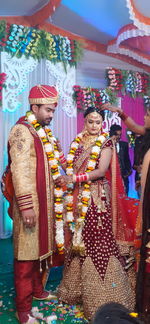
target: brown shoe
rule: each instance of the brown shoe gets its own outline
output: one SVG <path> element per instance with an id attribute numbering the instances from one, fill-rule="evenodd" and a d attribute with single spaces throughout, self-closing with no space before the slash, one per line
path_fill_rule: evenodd
<path id="1" fill-rule="evenodd" d="M 40 323 L 36 318 L 31 315 L 33 314 L 29 311 L 25 311 L 27 312 L 16 312 L 16 316 L 20 324 L 40 324 Z"/>

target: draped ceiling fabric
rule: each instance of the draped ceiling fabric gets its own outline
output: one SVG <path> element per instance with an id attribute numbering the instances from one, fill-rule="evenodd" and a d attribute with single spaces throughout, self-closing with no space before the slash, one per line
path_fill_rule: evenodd
<path id="1" fill-rule="evenodd" d="M 146 32 L 138 29 L 137 27 L 132 24 L 130 24 L 121 28 L 116 38 L 109 42 L 108 41 L 107 52 L 109 53 L 113 53 L 117 54 L 117 53 L 128 56 L 132 58 L 137 60 L 140 63 L 142 63 L 146 65 L 146 66 L 150 66 L 150 50 L 149 52 L 150 44 L 150 36 L 147 36 Z"/>
<path id="2" fill-rule="evenodd" d="M 129 10 L 130 17 L 133 21 L 134 25 L 139 29 L 145 31 L 146 35 L 150 35 L 150 1 L 144 0 L 126 0 L 126 5 Z"/>
<path id="3" fill-rule="evenodd" d="M 6 52 L 2 52 L 0 58 L 1 64 L 1 71 L 7 73 L 6 85 L 6 89 L 3 89 L 3 97 L 2 108 L 0 110 L 0 126 L 1 124 L 0 133 L 1 131 L 0 138 L 0 178 L 7 163 L 7 145 L 8 135 L 12 126 L 13 126 L 20 116 L 24 115 L 29 108 L 28 99 L 28 94 L 31 87 L 38 84 L 44 84 L 55 85 L 59 93 L 59 103 L 55 113 L 54 119 L 51 125 L 51 128 L 55 136 L 58 137 L 62 145 L 65 155 L 68 151 L 70 143 L 77 133 L 76 118 L 76 109 L 72 97 L 72 87 L 76 82 L 76 72 L 74 67 L 67 67 L 66 73 L 61 63 L 53 64 L 49 61 L 43 60 L 39 62 L 31 58 L 27 59 L 23 57 L 19 59 L 15 57 L 11 58 Z M 0 191 L 0 238 L 4 238 L 10 236 L 12 232 L 12 223 L 7 214 L 7 203 Z"/>
<path id="4" fill-rule="evenodd" d="M 129 10 L 130 19 L 133 21 L 133 24 L 129 24 L 122 27 L 119 31 L 117 37 L 108 43 L 107 48 L 107 53 L 120 54 L 132 58 L 136 60 L 140 63 L 145 64 L 145 66 L 150 66 L 150 1 L 144 0 L 126 0 L 126 5 Z"/>

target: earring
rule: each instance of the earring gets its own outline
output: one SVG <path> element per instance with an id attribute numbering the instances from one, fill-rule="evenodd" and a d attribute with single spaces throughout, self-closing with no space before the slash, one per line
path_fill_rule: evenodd
<path id="1" fill-rule="evenodd" d="M 82 132 L 83 135 L 88 135 L 88 132 L 85 125 Z"/>

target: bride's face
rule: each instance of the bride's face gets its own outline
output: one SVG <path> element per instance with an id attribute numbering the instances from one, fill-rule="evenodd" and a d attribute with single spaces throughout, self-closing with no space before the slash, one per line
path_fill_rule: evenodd
<path id="1" fill-rule="evenodd" d="M 102 116 L 96 112 L 91 112 L 93 113 L 88 114 L 85 119 L 85 125 L 86 129 L 90 135 L 97 135 L 101 132 L 102 124 Z"/>

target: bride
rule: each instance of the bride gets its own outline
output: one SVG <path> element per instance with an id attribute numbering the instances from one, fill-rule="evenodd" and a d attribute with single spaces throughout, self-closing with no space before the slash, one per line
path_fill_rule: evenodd
<path id="1" fill-rule="evenodd" d="M 82 303 L 85 315 L 89 320 L 100 305 L 113 301 L 121 303 L 132 311 L 134 308 L 134 293 L 125 270 L 125 256 L 130 255 L 132 240 L 132 235 L 131 231 L 128 227 L 125 210 L 125 196 L 116 156 L 114 142 L 108 135 L 102 131 L 102 124 L 104 117 L 104 112 L 96 108 L 91 107 L 86 110 L 84 115 L 85 121 L 84 130 L 73 140 L 67 159 L 66 182 L 69 178 L 68 191 L 66 198 L 66 258 L 63 278 L 58 289 L 58 296 L 61 301 L 70 304 Z M 124 202 L 124 206 L 120 202 Z"/>

